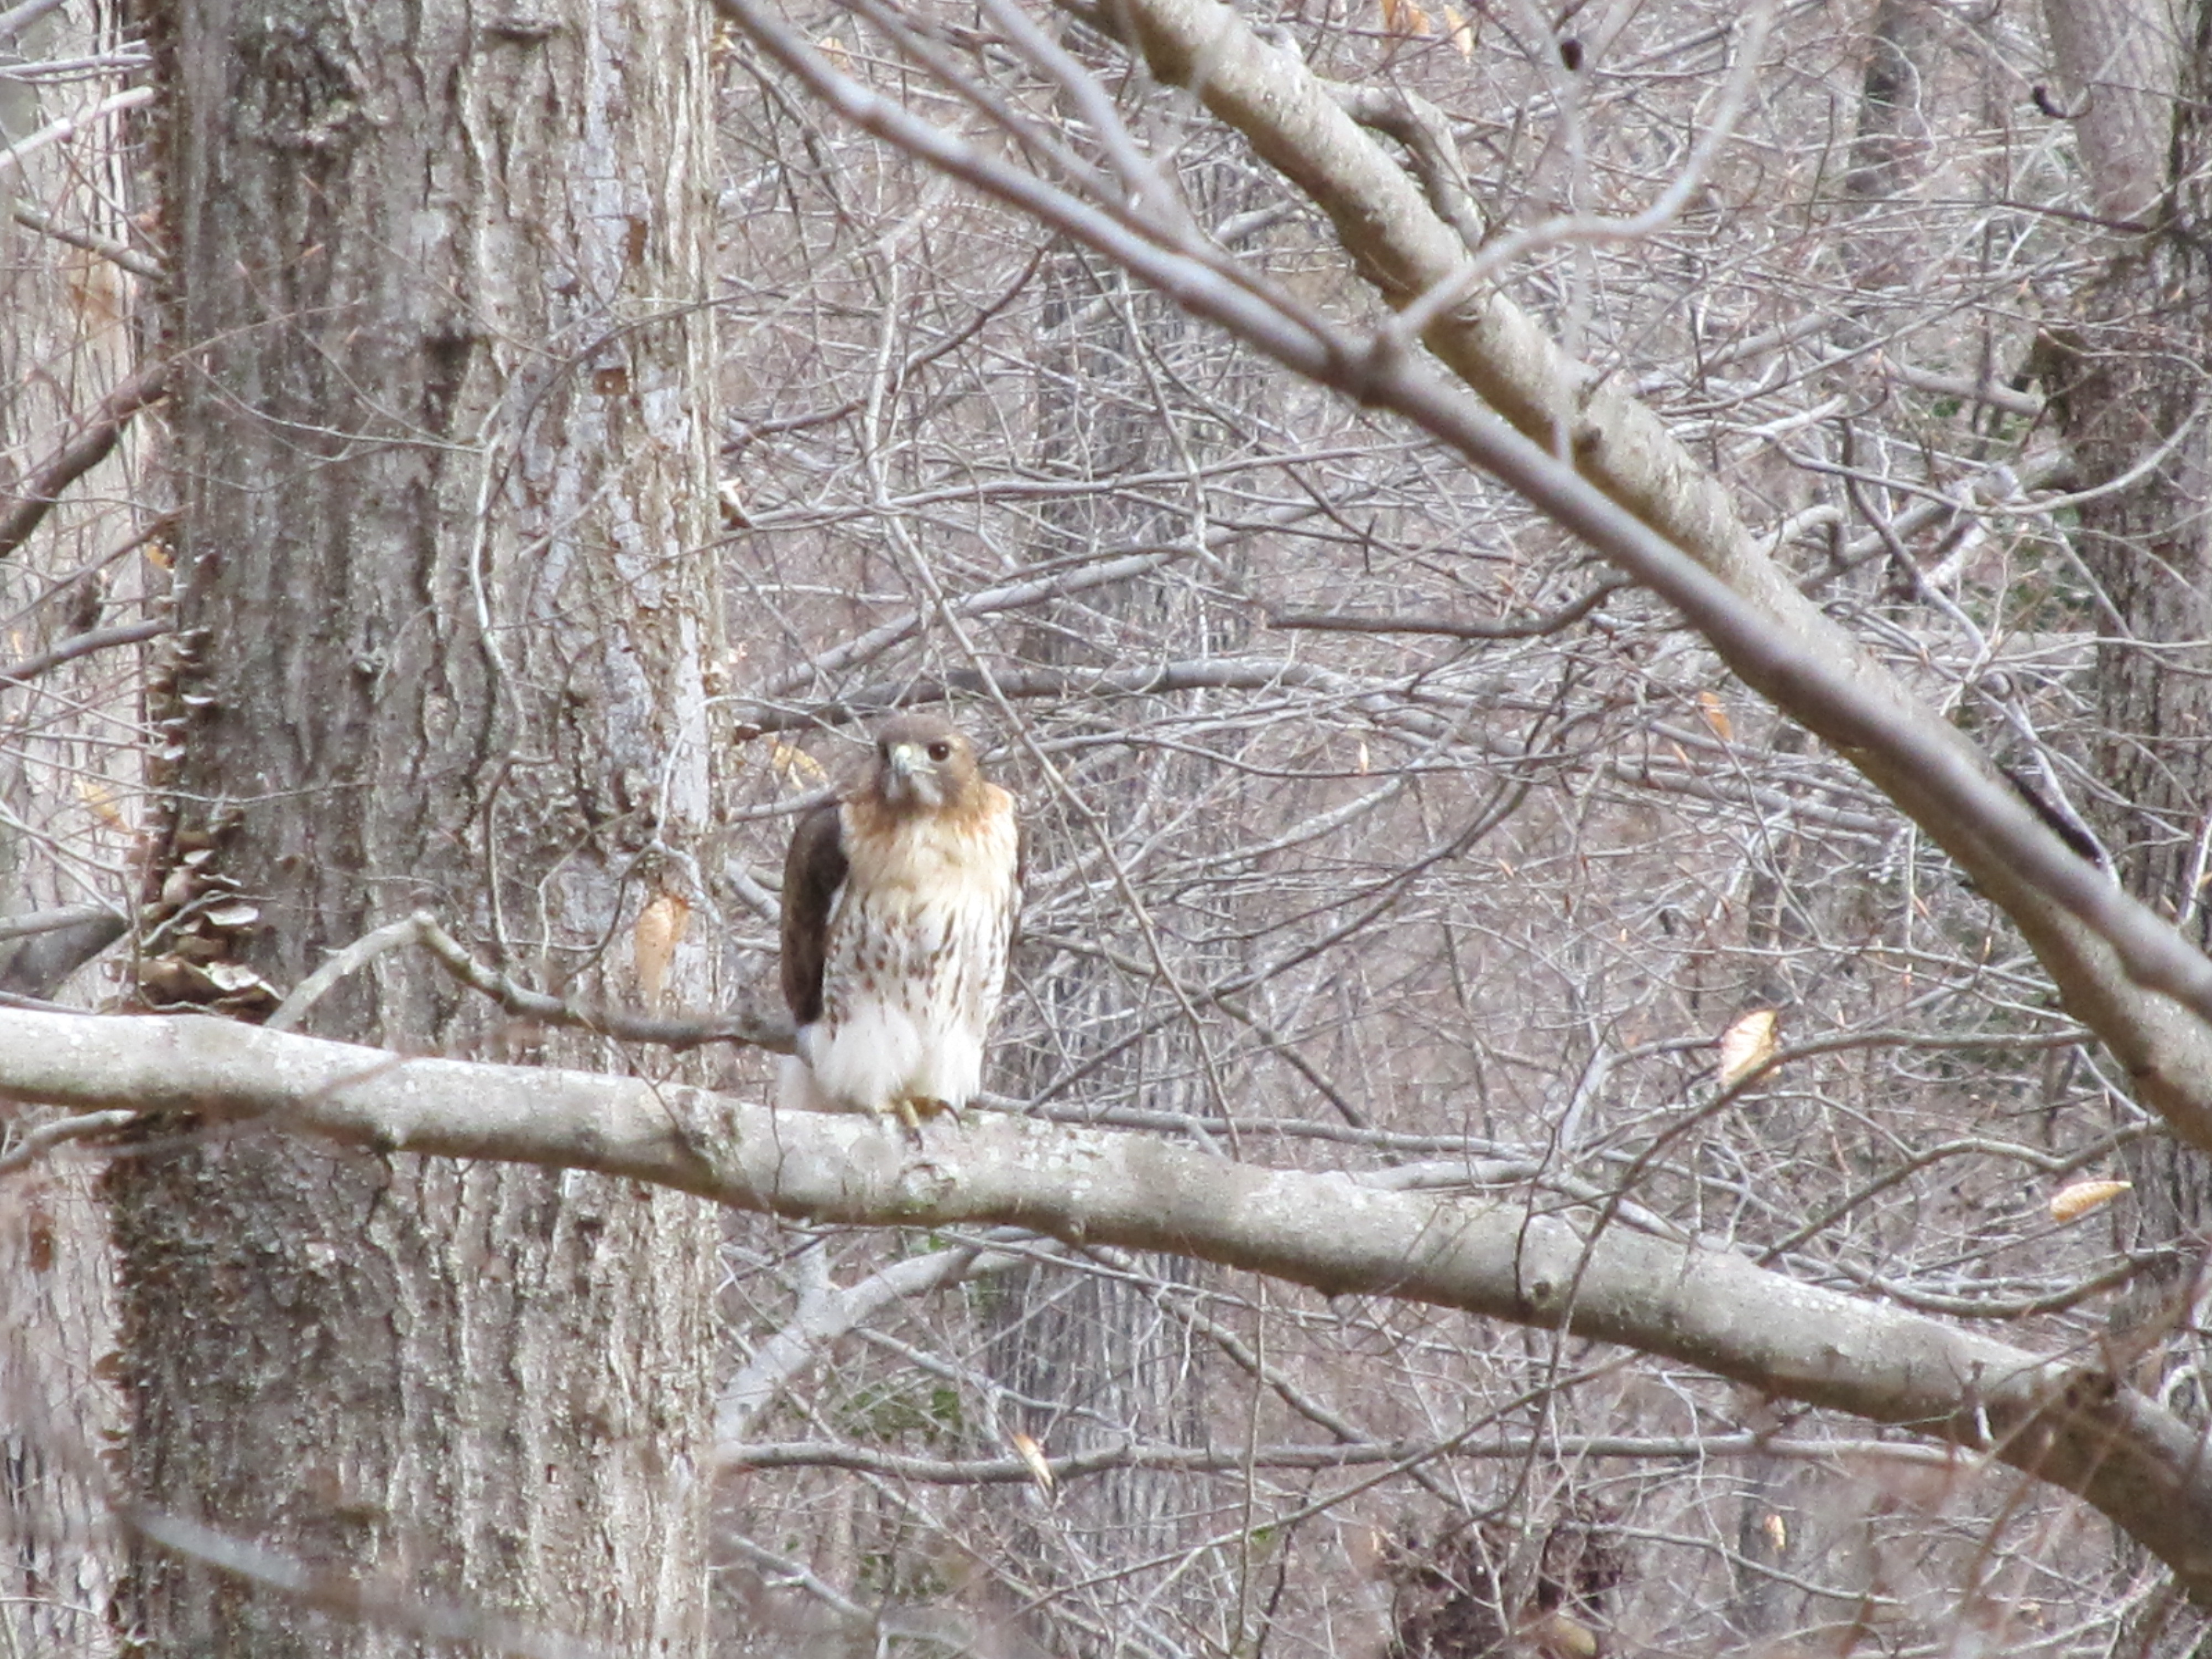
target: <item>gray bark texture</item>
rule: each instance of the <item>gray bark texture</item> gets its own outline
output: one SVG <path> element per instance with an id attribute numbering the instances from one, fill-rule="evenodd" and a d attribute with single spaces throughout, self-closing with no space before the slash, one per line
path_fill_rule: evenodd
<path id="1" fill-rule="evenodd" d="M 659 971 L 629 959 L 629 924 L 657 896 L 686 901 L 684 853 L 706 821 L 708 775 L 702 672 L 717 616 L 700 509 L 708 489 L 708 153 L 703 19 L 687 4 L 557 5 L 495 17 L 440 0 L 397 6 L 183 0 L 153 20 L 168 104 L 160 177 L 173 275 L 168 342 L 181 361 L 173 416 L 182 519 L 175 603 L 186 651 L 153 711 L 171 734 L 140 986 L 146 1000 L 260 1013 L 340 949 L 392 917 L 426 905 L 483 956 L 540 985 L 636 995 Z M 113 1171 L 131 1420 L 125 1486 L 143 1530 L 120 1614 L 147 1652 L 275 1655 L 417 1651 L 410 1599 L 643 1653 L 697 1652 L 704 1628 L 703 1484 L 715 1223 L 711 1206 L 624 1182 L 206 1133 L 183 1115 Z M 373 960 L 310 1012 L 310 1027 L 411 1050 L 617 1063 L 607 1046 L 498 1023 L 416 952 Z M 374 1578 L 383 1613 L 317 1612 L 173 1547 L 179 1522 L 253 1545 L 318 1582 Z"/>
<path id="2" fill-rule="evenodd" d="M 2140 220 L 2154 213 L 2173 176 L 2168 163 L 2174 116 L 2172 89 L 2186 55 L 2199 49 L 2191 40 L 2191 7 L 2183 0 L 2045 0 L 2045 25 L 2094 200 L 2100 211 L 2116 222 Z"/>
<path id="3" fill-rule="evenodd" d="M 2050 8 L 2051 35 L 2062 74 L 2089 92 L 2080 136 L 2094 196 L 2113 211 L 2147 218 L 2162 228 L 2123 244 L 2082 295 L 2073 319 L 2045 330 L 2038 354 L 2056 413 L 2092 495 L 2080 507 L 2079 550 L 2110 608 L 2099 620 L 2097 775 L 2111 788 L 2098 823 L 2126 885 L 2201 946 L 2212 940 L 2203 886 L 2212 786 L 2212 444 L 2205 426 L 2205 389 L 2212 362 L 2212 262 L 2193 230 L 2212 203 L 2205 171 L 2212 158 L 2212 7 L 2199 4 L 2176 18 L 2165 6 L 2102 3 Z M 2160 1135 L 2130 1144 L 2125 1161 L 2137 1194 L 2134 1243 L 2150 1248 L 2202 1240 L 2212 1213 L 2212 1169 L 2202 1151 Z M 2191 1247 L 2128 1299 L 2118 1322 L 2150 1347 L 2187 1323 L 2202 1279 L 2201 1247 Z M 2128 65 L 2165 78 L 2134 83 L 2113 79 Z"/>

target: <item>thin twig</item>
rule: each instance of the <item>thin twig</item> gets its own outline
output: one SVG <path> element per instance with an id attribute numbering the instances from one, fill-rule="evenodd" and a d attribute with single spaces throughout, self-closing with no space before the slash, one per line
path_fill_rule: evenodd
<path id="1" fill-rule="evenodd" d="M 0 665 L 0 684 L 26 683 L 67 662 L 105 650 L 142 642 L 174 631 L 174 623 L 164 620 L 153 620 L 87 632 L 64 639 L 41 653 L 11 664 Z"/>
<path id="2" fill-rule="evenodd" d="M 1162 1444 L 1115 1445 L 1064 1454 L 1048 1459 L 1056 1482 L 1066 1483 L 1107 1472 L 1136 1468 L 1200 1473 L 1236 1473 L 1244 1468 L 1323 1470 L 1438 1459 L 1513 1460 L 1540 1455 L 1693 1462 L 1705 1457 L 1773 1455 L 1814 1460 L 1858 1455 L 1922 1464 L 1948 1465 L 1952 1455 L 1936 1448 L 1873 1439 L 1793 1441 L 1750 1432 L 1699 1437 L 1548 1436 L 1537 1439 L 1512 1435 L 1493 1441 L 1472 1441 L 1455 1436 L 1426 1439 L 1264 1446 L 1251 1453 L 1220 1447 Z M 750 1469 L 836 1468 L 933 1485 L 1021 1485 L 1035 1480 L 1030 1464 L 1018 1457 L 939 1458 L 835 1441 L 759 1443 L 745 1449 L 738 1466 Z"/>
<path id="3" fill-rule="evenodd" d="M 101 256 L 133 274 L 149 280 L 157 280 L 166 273 L 160 262 L 120 241 L 88 231 L 63 225 L 52 216 L 30 203 L 18 201 L 11 205 L 11 216 L 15 222 L 57 240 Z"/>
<path id="4" fill-rule="evenodd" d="M 1316 666 L 1279 659 L 1203 659 L 1094 673 L 1040 670 L 994 672 L 988 682 L 977 669 L 959 670 L 866 686 L 836 699 L 811 704 L 737 703 L 732 713 L 744 735 L 839 725 L 877 717 L 893 710 L 942 702 L 955 695 L 985 695 L 994 688 L 1007 699 L 1066 702 L 1087 697 L 1153 696 L 1200 690 L 1258 690 L 1298 687 L 1355 696 L 1370 690 Z"/>
<path id="5" fill-rule="evenodd" d="M 1488 230 L 1446 117 L 1433 103 L 1400 86 L 1329 82 L 1322 83 L 1334 101 L 1357 123 L 1392 137 L 1405 148 L 1425 196 L 1439 217 L 1456 231 L 1472 254 L 1483 246 Z"/>
<path id="6" fill-rule="evenodd" d="M 62 118 L 19 140 L 0 145 L 0 173 L 14 170 L 26 155 L 55 143 L 66 142 L 106 118 L 148 104 L 156 96 L 153 88 L 141 87 L 115 94 L 77 115 Z M 0 15 L 0 24 L 4 24 L 7 17 Z"/>
<path id="7" fill-rule="evenodd" d="M 1469 640 L 1519 640 L 1542 636 L 1562 630 L 1588 616 L 1607 598 L 1633 585 L 1627 577 L 1616 575 L 1606 579 L 1589 592 L 1549 614 L 1524 622 L 1481 623 L 1438 617 L 1364 616 L 1336 612 L 1290 611 L 1270 613 L 1267 623 L 1276 629 L 1437 635 Z"/>
<path id="8" fill-rule="evenodd" d="M 358 971 L 384 953 L 419 942 L 427 916 L 420 912 L 374 930 L 344 947 L 294 988 L 264 1024 L 268 1030 L 284 1031 L 295 1029 L 309 1011 L 341 980 Z"/>
<path id="9" fill-rule="evenodd" d="M 22 3 L 0 13 L 0 38 L 18 37 L 34 22 L 59 8 L 66 0 L 22 0 Z"/>
<path id="10" fill-rule="evenodd" d="M 52 509 L 63 489 L 108 456 L 131 418 L 167 393 L 169 365 L 159 362 L 141 368 L 109 394 L 85 428 L 6 492 L 17 504 L 0 519 L 0 558 L 5 558 L 22 544 Z"/>
<path id="11" fill-rule="evenodd" d="M 653 1016 L 622 1010 L 586 1006 L 523 987 L 502 973 L 477 961 L 425 910 L 373 931 L 339 952 L 297 987 L 266 1024 L 270 1030 L 290 1030 L 338 981 L 394 948 L 419 943 L 458 981 L 492 999 L 509 1012 L 547 1024 L 590 1030 L 623 1041 L 683 1049 L 724 1041 L 784 1053 L 792 1052 L 793 1037 L 788 1017 L 748 1008 L 721 1015 Z"/>
<path id="12" fill-rule="evenodd" d="M 1722 92 L 1717 110 L 1678 174 L 1645 210 L 1623 219 L 1595 215 L 1565 215 L 1495 239 L 1407 305 L 1378 331 L 1377 344 L 1402 352 L 1477 286 L 1518 259 L 1540 250 L 1559 246 L 1632 243 L 1646 240 L 1671 222 L 1701 189 L 1714 158 L 1732 136 L 1735 122 L 1747 100 L 1773 18 L 1773 0 L 1768 0 L 1744 18 L 1744 37 L 1737 64 Z"/>
<path id="13" fill-rule="evenodd" d="M 27 1131 L 18 1146 L 0 1157 L 0 1176 L 8 1175 L 40 1158 L 62 1144 L 115 1132 L 134 1122 L 141 1114 L 131 1109 L 118 1109 L 83 1114 L 48 1122 Z"/>

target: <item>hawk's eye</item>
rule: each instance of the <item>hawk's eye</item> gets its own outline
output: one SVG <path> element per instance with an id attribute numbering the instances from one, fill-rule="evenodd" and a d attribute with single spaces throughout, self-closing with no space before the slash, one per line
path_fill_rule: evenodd
<path id="1" fill-rule="evenodd" d="M 929 744 L 927 752 L 933 762 L 942 763 L 948 759 L 951 752 L 951 746 L 949 743 L 941 740 Z"/>

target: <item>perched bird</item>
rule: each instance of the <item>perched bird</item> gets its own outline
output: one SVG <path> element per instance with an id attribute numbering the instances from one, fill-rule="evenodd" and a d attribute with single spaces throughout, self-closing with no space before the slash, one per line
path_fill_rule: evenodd
<path id="1" fill-rule="evenodd" d="M 782 890 L 781 983 L 797 1030 L 797 1054 L 784 1062 L 779 1100 L 790 1108 L 893 1113 L 915 1131 L 922 1115 L 962 1108 L 979 1092 L 985 1042 L 1000 1003 L 1020 895 L 1021 835 L 1012 796 L 982 777 L 970 741 L 955 727 L 934 716 L 907 715 L 890 720 L 878 731 L 872 769 L 860 786 L 808 811 L 795 829 L 786 861 Z"/>

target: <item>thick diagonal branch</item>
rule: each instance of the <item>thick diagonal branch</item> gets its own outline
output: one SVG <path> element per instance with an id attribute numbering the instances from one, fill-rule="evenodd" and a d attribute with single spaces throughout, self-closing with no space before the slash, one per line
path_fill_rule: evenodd
<path id="1" fill-rule="evenodd" d="M 1182 246 L 1165 226 L 1135 227 L 932 128 L 907 110 L 836 72 L 756 0 L 714 0 L 720 9 L 861 126 L 1056 226 L 1306 377 L 1403 415 L 1495 476 L 1677 606 L 1747 684 L 1828 741 L 1940 844 L 2021 929 L 2067 1004 L 2124 1064 L 2144 1099 L 2194 1144 L 2212 1151 L 2212 966 L 2160 919 L 2112 889 L 2029 816 L 1973 743 L 1922 702 L 1796 589 L 1747 536 L 1727 490 L 1642 403 L 1570 359 L 1534 320 L 1498 291 L 1480 293 L 1424 331 L 1427 348 L 1511 428 L 1497 431 L 1403 353 L 1376 352 L 1247 272 L 1225 272 L 1218 250 Z M 1467 256 L 1463 240 L 1431 210 L 1415 182 L 1358 125 L 1296 55 L 1270 46 L 1218 0 L 1118 0 L 1111 16 L 1159 79 L 1190 89 L 1325 211 L 1360 270 L 1395 304 L 1403 304 L 1453 278 Z"/>

